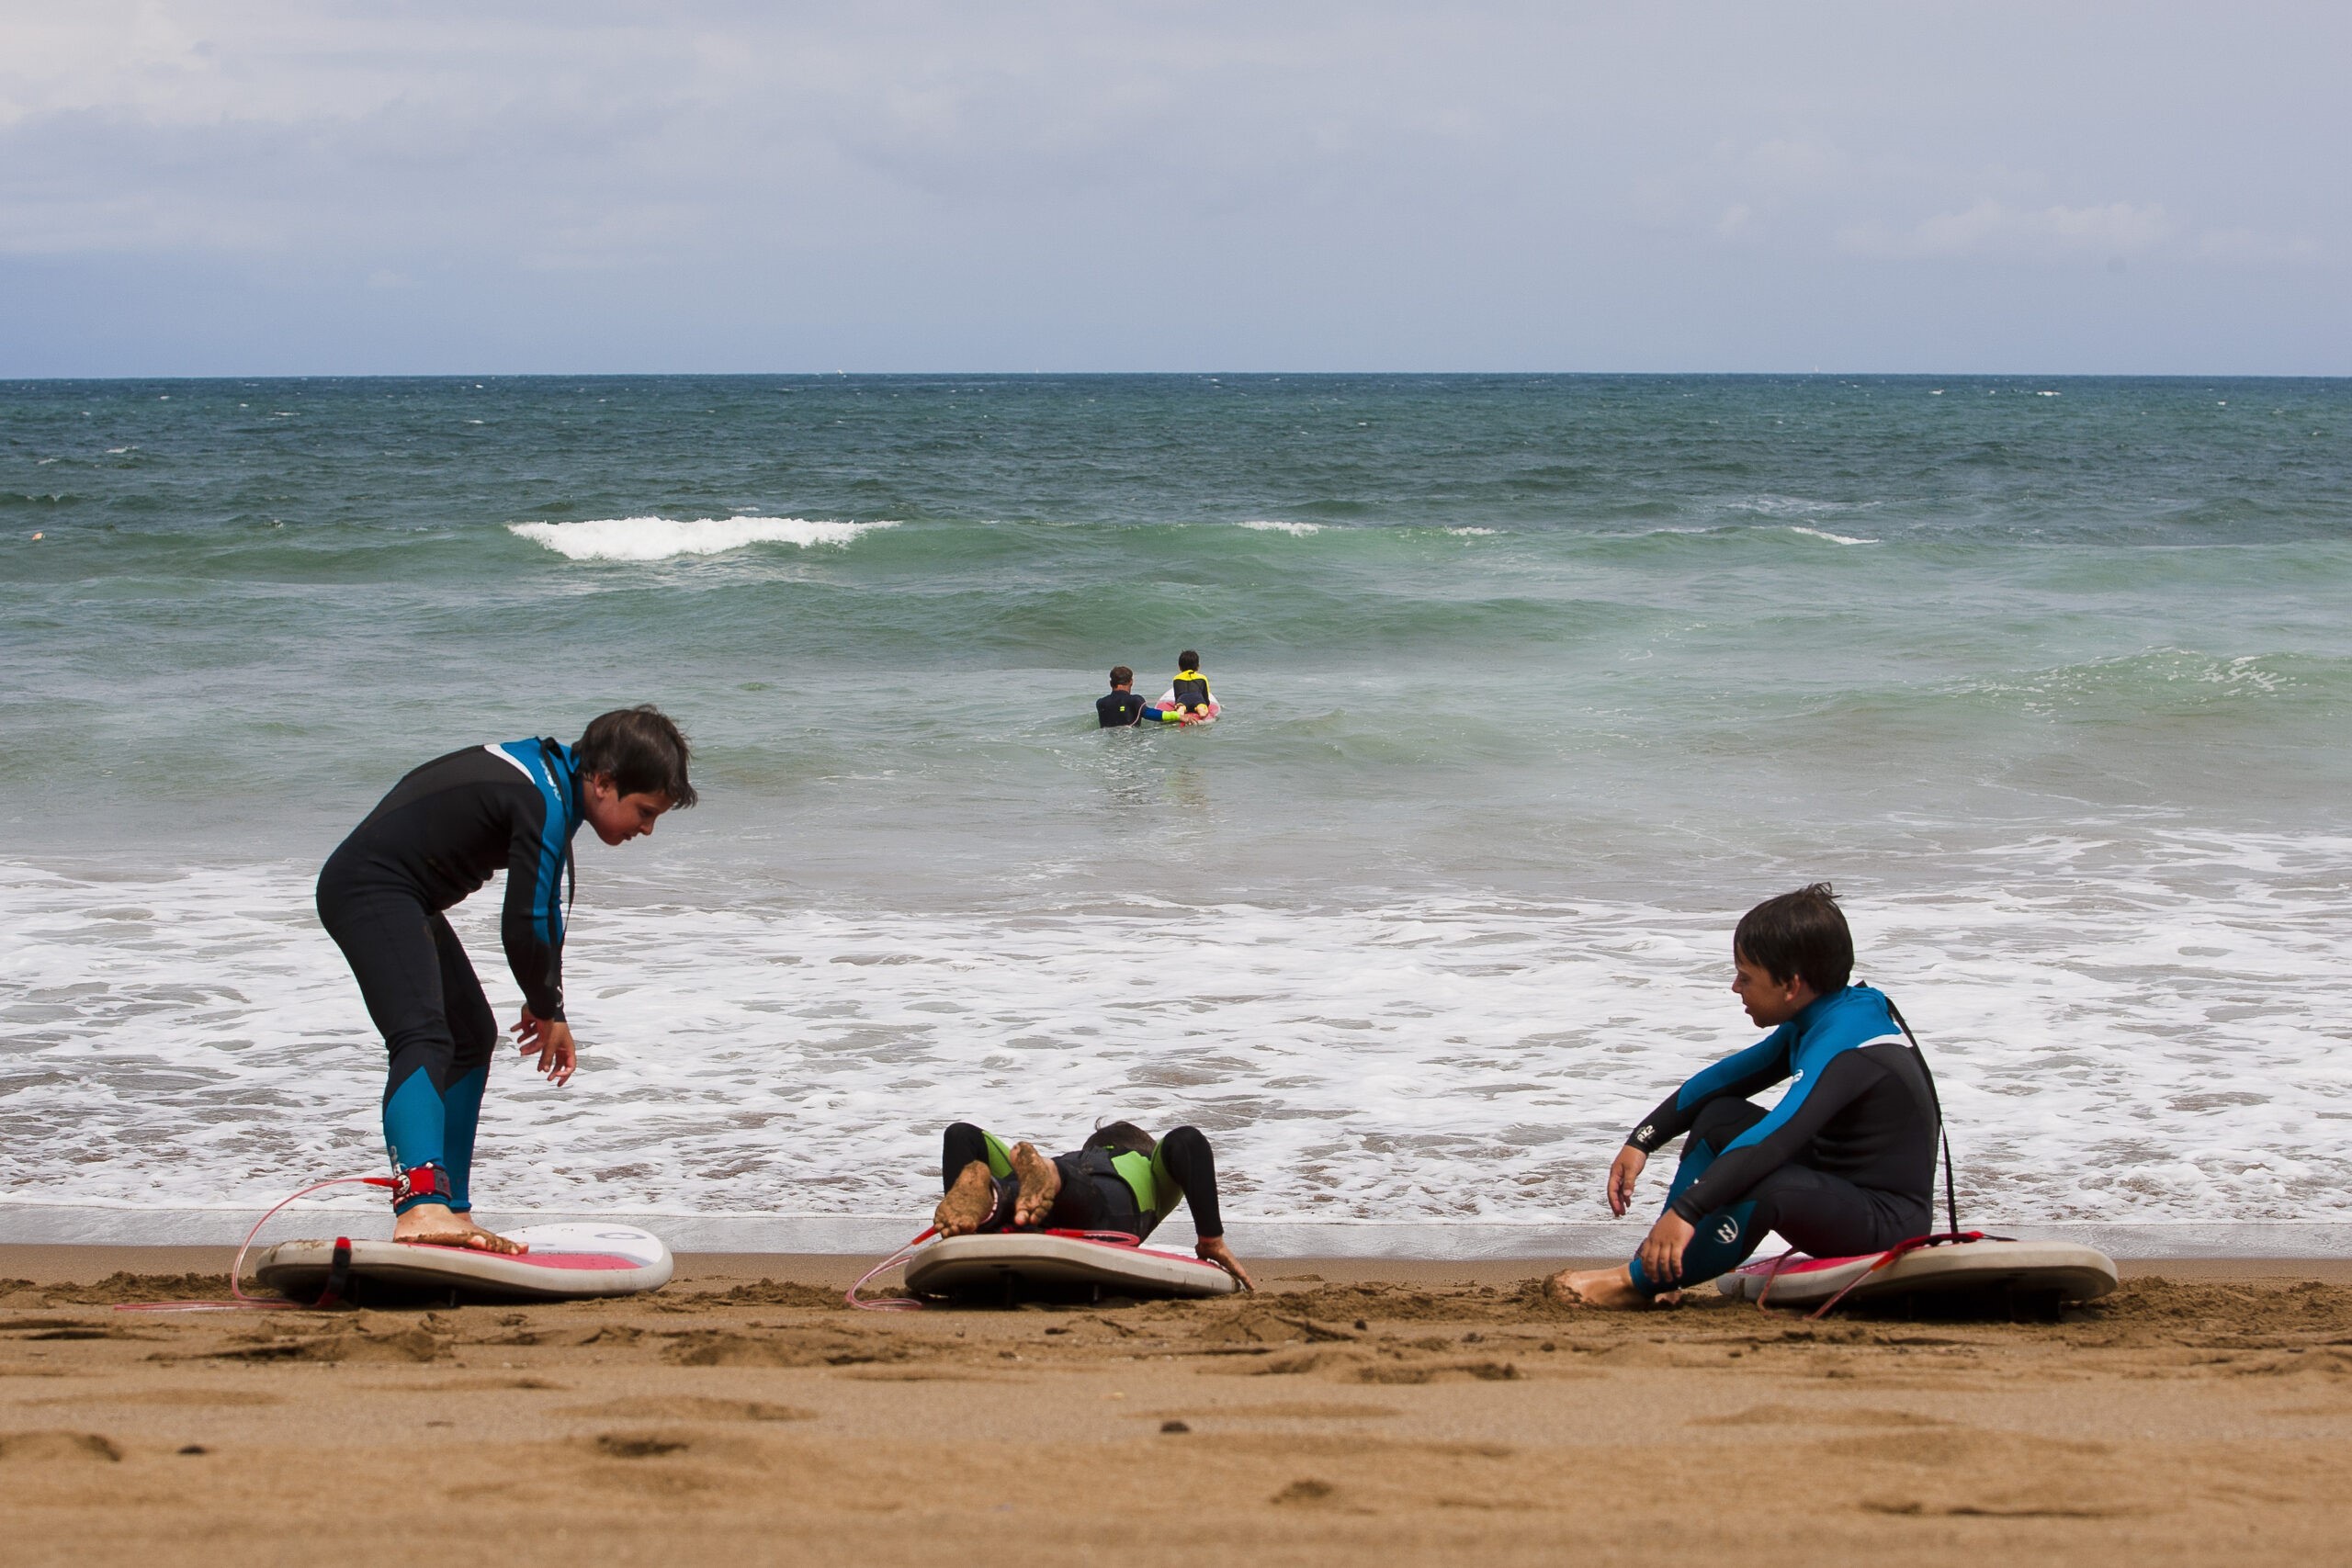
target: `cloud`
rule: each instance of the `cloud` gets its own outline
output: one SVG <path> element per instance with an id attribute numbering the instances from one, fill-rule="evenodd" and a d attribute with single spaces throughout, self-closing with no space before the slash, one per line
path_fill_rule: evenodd
<path id="1" fill-rule="evenodd" d="M 2308 237 L 2278 234 L 2246 228 L 2210 229 L 2199 235 L 2195 251 L 2201 257 L 2210 260 L 2238 263 L 2307 265 L 2320 260 L 2321 248 L 2317 242 Z"/>
<path id="2" fill-rule="evenodd" d="M 1902 281 L 1883 257 L 1935 257 L 1981 273 L 2005 322 L 2072 306 L 2020 260 L 2170 255 L 2209 281 L 2234 266 L 2309 269 L 2265 301 L 2298 365 L 2352 338 L 2336 270 L 2352 255 L 2352 213 L 2328 161 L 2341 131 L 2334 65 L 2352 45 L 2352 7 L 2284 25 L 2185 8 L 2164 28 L 2124 29 L 2005 0 L 1982 7 L 1559 6 L 1531 0 L 1292 0 L 1103 6 L 1090 0 L 883 0 L 833 8 L 740 0 L 0 0 L 0 368 L 94 365 L 85 342 L 129 344 L 110 362 L 231 363 L 216 344 L 277 345 L 280 364 L 1139 366 L 1554 364 L 1738 367 L 1889 356 L 1837 344 L 1919 341 L 1907 311 L 1872 317 L 1856 302 Z M 2138 317 L 2107 324 L 2136 354 L 2216 318 L 2135 284 Z M 1769 291 L 1786 310 L 1740 308 Z"/>
<path id="3" fill-rule="evenodd" d="M 2138 205 L 2121 201 L 2095 206 L 2022 209 L 1986 197 L 1962 210 L 1937 214 L 1903 229 L 1874 220 L 1845 226 L 1837 231 L 1836 246 L 1848 254 L 1872 258 L 1895 259 L 1998 256 L 2049 258 L 2087 254 L 2104 257 L 2142 254 L 2161 245 L 2173 236 L 2177 227 L 2162 204 Z"/>

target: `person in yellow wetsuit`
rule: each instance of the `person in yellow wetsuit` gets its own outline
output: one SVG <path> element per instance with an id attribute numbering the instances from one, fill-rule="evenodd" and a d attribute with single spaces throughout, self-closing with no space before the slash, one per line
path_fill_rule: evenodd
<path id="1" fill-rule="evenodd" d="M 1212 716 L 1217 705 L 1208 681 L 1200 671 L 1200 654 L 1188 649 L 1180 654 L 1180 669 L 1170 688 L 1160 700 L 1159 707 L 1182 714 L 1188 722 Z"/>

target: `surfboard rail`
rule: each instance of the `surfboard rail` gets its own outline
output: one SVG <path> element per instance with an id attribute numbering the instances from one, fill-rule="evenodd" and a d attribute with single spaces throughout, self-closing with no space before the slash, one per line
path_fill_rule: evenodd
<path id="1" fill-rule="evenodd" d="M 2111 1292 L 2120 1281 L 2114 1261 L 2095 1248 L 2073 1243 L 1986 1238 L 1951 1245 L 1916 1247 L 1878 1268 L 1886 1254 L 1820 1258 L 1801 1256 L 1752 1261 L 1716 1280 L 1717 1290 L 1724 1295 L 1791 1308 L 1818 1306 L 1844 1293 L 1846 1303 L 1899 1296 L 2002 1292 L 2051 1295 L 2069 1303 L 2093 1300 Z"/>
<path id="2" fill-rule="evenodd" d="M 934 1242 L 908 1260 L 904 1276 L 906 1287 L 916 1294 L 946 1296 L 1017 1289 L 1023 1284 L 1058 1290 L 1094 1288 L 1119 1294 L 1205 1297 L 1232 1293 L 1239 1288 L 1233 1277 L 1216 1264 L 1178 1252 L 1071 1235 L 1028 1232 L 957 1236 Z"/>

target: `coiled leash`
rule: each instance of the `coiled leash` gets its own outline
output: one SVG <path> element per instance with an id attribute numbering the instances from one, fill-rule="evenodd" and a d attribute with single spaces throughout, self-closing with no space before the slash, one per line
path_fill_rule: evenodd
<path id="1" fill-rule="evenodd" d="M 284 1208 L 301 1198 L 339 1185 L 360 1184 L 389 1190 L 397 1188 L 395 1178 L 378 1176 L 349 1176 L 326 1179 L 306 1187 L 280 1201 L 253 1224 L 235 1255 L 229 1275 L 230 1297 L 225 1299 L 118 1303 L 113 1310 L 128 1312 L 172 1312 L 277 1310 L 324 1310 L 339 1303 L 349 1285 L 351 1243 L 348 1237 L 336 1236 L 328 1277 L 321 1295 L 312 1302 L 257 1298 L 244 1293 L 241 1284 L 243 1259 L 261 1229 Z"/>
<path id="2" fill-rule="evenodd" d="M 848 1305 L 862 1311 L 902 1311 L 922 1310 L 923 1303 L 911 1296 L 880 1298 L 871 1301 L 860 1299 L 859 1292 L 875 1278 L 909 1260 L 923 1245 L 936 1235 L 936 1227 L 928 1227 L 865 1274 L 845 1292 L 844 1300 Z"/>

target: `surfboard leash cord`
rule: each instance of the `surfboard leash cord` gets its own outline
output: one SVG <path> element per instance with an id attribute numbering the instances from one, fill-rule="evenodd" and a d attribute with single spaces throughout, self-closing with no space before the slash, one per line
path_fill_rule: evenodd
<path id="1" fill-rule="evenodd" d="M 871 1280 L 910 1259 L 923 1245 L 936 1235 L 936 1226 L 927 1228 L 865 1274 L 845 1292 L 844 1301 L 852 1307 L 864 1311 L 902 1311 L 922 1310 L 923 1303 L 912 1296 L 882 1298 L 871 1301 L 862 1300 L 859 1293 Z"/>
<path id="2" fill-rule="evenodd" d="M 324 1310 L 338 1304 L 347 1285 L 352 1246 L 346 1236 L 336 1237 L 329 1276 L 321 1295 L 314 1302 L 258 1298 L 244 1293 L 241 1283 L 243 1259 L 262 1228 L 282 1210 L 303 1197 L 340 1185 L 358 1184 L 390 1190 L 396 1185 L 393 1178 L 379 1176 L 346 1176 L 322 1180 L 300 1189 L 271 1207 L 250 1228 L 238 1249 L 229 1273 L 230 1297 L 225 1299 L 118 1303 L 113 1310 L 158 1312 L 172 1311 Z"/>

